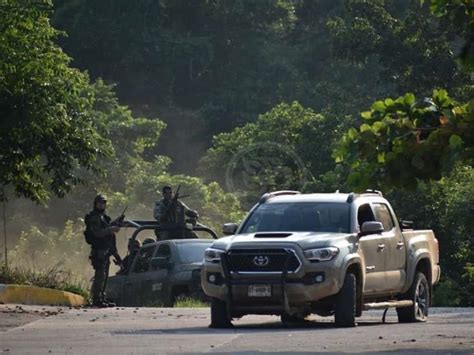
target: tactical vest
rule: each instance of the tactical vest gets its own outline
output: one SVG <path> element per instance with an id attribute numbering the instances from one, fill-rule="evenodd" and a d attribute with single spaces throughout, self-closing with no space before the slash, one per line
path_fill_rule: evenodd
<path id="1" fill-rule="evenodd" d="M 108 244 L 105 238 L 96 238 L 93 233 L 90 227 L 91 219 L 96 215 L 100 215 L 100 224 L 100 228 L 103 229 L 109 227 L 111 218 L 104 214 L 99 214 L 96 210 L 92 210 L 85 216 L 84 220 L 86 225 L 86 229 L 84 232 L 85 241 L 90 245 L 95 248 L 105 249 L 108 248 Z"/>

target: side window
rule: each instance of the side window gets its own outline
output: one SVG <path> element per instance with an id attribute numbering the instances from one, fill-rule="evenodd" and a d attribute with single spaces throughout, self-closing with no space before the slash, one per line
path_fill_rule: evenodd
<path id="1" fill-rule="evenodd" d="M 166 258 L 170 263 L 171 259 L 171 248 L 169 244 L 159 244 L 155 254 L 155 257 L 160 258 Z M 161 268 L 160 267 L 156 265 L 152 265 L 152 270 L 158 270 Z"/>
<path id="2" fill-rule="evenodd" d="M 359 226 L 361 227 L 364 222 L 375 221 L 375 217 L 371 207 L 369 204 L 364 204 L 359 207 L 357 217 Z"/>
<path id="3" fill-rule="evenodd" d="M 156 254 L 157 257 L 171 257 L 171 249 L 169 245 L 167 244 L 160 244 L 158 248 Z"/>
<path id="4" fill-rule="evenodd" d="M 374 208 L 375 216 L 377 221 L 382 223 L 384 227 L 384 231 L 389 231 L 393 229 L 395 225 L 393 220 L 389 209 L 387 205 L 380 203 L 375 203 L 374 206 L 373 204 Z"/>
<path id="5" fill-rule="evenodd" d="M 139 251 L 133 270 L 133 272 L 138 273 L 145 272 L 149 270 L 150 263 L 153 253 L 155 246 L 156 245 L 151 245 L 148 247 L 143 248 Z"/>

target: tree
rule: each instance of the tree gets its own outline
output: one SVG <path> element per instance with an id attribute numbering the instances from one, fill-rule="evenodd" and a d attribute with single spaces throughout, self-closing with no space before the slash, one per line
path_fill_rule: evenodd
<path id="1" fill-rule="evenodd" d="M 464 43 L 459 54 L 459 60 L 465 71 L 470 72 L 474 71 L 474 5 L 472 1 L 468 0 L 432 0 L 426 2 L 429 3 L 430 12 L 434 15 L 445 20 L 455 28 L 457 35 L 464 39 Z M 420 0 L 421 5 L 426 1 Z"/>
<path id="2" fill-rule="evenodd" d="M 409 1 L 391 0 L 387 1 L 367 0 L 348 0 L 346 4 L 346 10 L 337 16 L 333 17 L 329 22 L 336 55 L 340 58 L 359 65 L 380 68 L 376 73 L 379 82 L 393 85 L 392 95 L 402 95 L 407 92 L 412 92 L 417 95 L 428 96 L 434 88 L 443 88 L 455 94 L 455 98 L 466 99 L 473 90 L 469 90 L 470 78 L 459 70 L 456 65 L 456 34 L 458 33 L 452 23 L 437 18 L 431 15 L 428 6 L 420 6 L 419 2 Z"/>
<path id="3" fill-rule="evenodd" d="M 473 102 L 461 104 L 450 98 L 445 90 L 434 90 L 432 98 L 417 102 L 415 96 L 410 93 L 393 100 L 389 98 L 382 101 L 376 101 L 371 107 L 370 111 L 363 112 L 361 115 L 365 122 L 358 129 L 352 128 L 348 130 L 333 153 L 337 162 L 347 164 L 351 170 L 348 179 L 349 185 L 361 190 L 370 187 L 390 187 L 394 186 L 415 187 L 419 180 L 439 180 L 445 172 L 449 171 L 458 160 L 472 165 L 474 156 L 474 127 Z"/>
<path id="4" fill-rule="evenodd" d="M 352 128 L 347 131 L 333 155 L 337 162 L 343 162 L 353 169 L 349 177 L 349 184 L 360 189 L 369 186 L 416 186 L 419 180 L 440 180 L 443 174 L 449 172 L 457 161 L 471 166 L 474 161 L 474 101 L 470 95 L 465 103 L 459 103 L 449 97 L 446 90 L 434 89 L 432 98 L 417 102 L 414 93 L 408 93 L 395 100 L 389 98 L 375 102 L 369 111 L 364 112 L 360 115 L 366 122 L 361 125 L 358 130 Z M 473 6 L 467 1 L 431 1 L 430 11 L 438 16 L 448 18 L 455 27 L 469 40 L 472 36 L 473 24 Z M 464 51 L 460 53 L 463 63 L 468 63 L 473 53 Z M 433 38 L 434 44 L 446 45 L 445 37 Z M 367 1 L 353 1 L 355 7 L 367 5 Z"/>
<path id="5" fill-rule="evenodd" d="M 49 197 L 51 192 L 58 196 L 63 196 L 75 185 L 82 181 L 76 174 L 78 167 L 95 172 L 99 172 L 98 157 L 110 155 L 110 142 L 100 135 L 93 119 L 93 94 L 87 75 L 69 66 L 70 60 L 54 42 L 60 33 L 50 26 L 48 18 L 51 5 L 50 1 L 26 2 L 7 0 L 0 3 L 0 183 L 5 187 L 11 187 L 16 195 L 25 197 L 37 202 L 43 202 Z"/>
<path id="6" fill-rule="evenodd" d="M 292 24 L 294 5 L 289 1 L 254 1 L 250 0 L 232 1 L 225 0 L 199 1 L 167 0 L 160 1 L 148 0 L 133 3 L 125 0 L 107 0 L 98 2 L 91 0 L 67 1 L 59 0 L 55 2 L 56 12 L 53 23 L 70 35 L 61 42 L 66 52 L 70 54 L 80 68 L 89 70 L 94 78 L 101 77 L 108 82 L 116 82 L 119 98 L 137 110 L 156 109 L 156 105 L 176 105 L 183 108 L 201 110 L 208 118 L 212 115 L 214 122 L 219 121 L 221 127 L 229 127 L 227 123 L 243 117 L 243 108 L 255 115 L 263 105 L 275 105 L 276 99 L 266 80 L 283 82 L 282 74 L 290 74 L 279 58 L 282 52 L 278 47 L 279 39 Z M 250 95 L 249 91 L 258 92 L 260 96 Z M 274 75 L 277 70 L 280 77 Z"/>
<path id="7" fill-rule="evenodd" d="M 301 189 L 310 184 L 313 189 L 316 185 L 322 190 L 331 189 L 342 180 L 337 178 L 338 170 L 334 171 L 335 165 L 330 156 L 333 142 L 348 126 L 351 118 L 343 117 L 338 119 L 326 117 L 302 106 L 297 101 L 290 104 L 284 103 L 280 104 L 258 117 L 255 123 L 249 123 L 228 133 L 222 133 L 214 137 L 213 145 L 201 162 L 201 170 L 203 175 L 217 180 L 231 190 L 242 194 L 249 204 L 254 202 L 257 197 L 268 190 L 289 189 Z M 325 175 L 331 173 L 331 177 Z"/>

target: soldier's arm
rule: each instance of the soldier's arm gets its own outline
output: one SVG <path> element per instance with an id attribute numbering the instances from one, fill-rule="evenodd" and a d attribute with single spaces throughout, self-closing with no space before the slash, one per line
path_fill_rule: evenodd
<path id="1" fill-rule="evenodd" d="M 184 212 L 186 216 L 194 218 L 198 217 L 199 215 L 197 211 L 189 208 L 186 204 L 181 201 L 178 203 L 184 207 Z"/>
<path id="2" fill-rule="evenodd" d="M 113 235 L 110 241 L 110 249 L 109 247 L 110 252 L 114 257 L 119 264 L 120 262 L 121 264 L 122 260 L 118 252 L 116 244 L 116 239 L 115 235 Z"/>

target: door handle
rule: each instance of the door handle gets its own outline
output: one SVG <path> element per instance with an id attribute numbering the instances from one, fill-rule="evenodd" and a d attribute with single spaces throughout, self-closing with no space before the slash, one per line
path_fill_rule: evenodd
<path id="1" fill-rule="evenodd" d="M 400 249 L 402 249 L 404 246 L 404 242 L 398 242 L 397 244 L 397 248 Z"/>
<path id="2" fill-rule="evenodd" d="M 383 251 L 385 248 L 385 244 L 378 244 L 378 250 Z"/>

